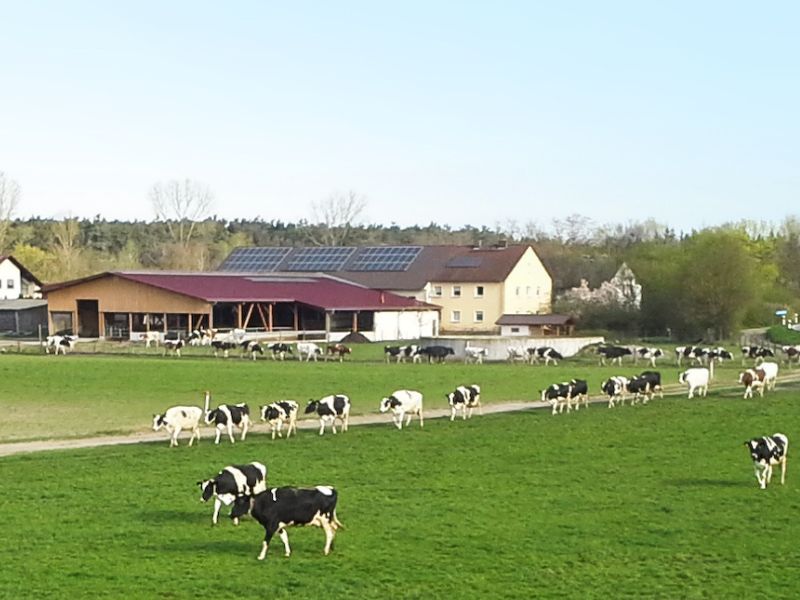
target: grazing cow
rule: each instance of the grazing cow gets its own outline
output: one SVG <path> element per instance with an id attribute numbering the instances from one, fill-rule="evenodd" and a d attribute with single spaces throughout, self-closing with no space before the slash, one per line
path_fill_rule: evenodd
<path id="1" fill-rule="evenodd" d="M 776 386 L 779 367 L 777 363 L 769 361 L 771 362 L 762 362 L 757 369 L 764 371 L 764 377 L 763 381 L 765 389 L 768 391 L 774 391 Z"/>
<path id="2" fill-rule="evenodd" d="M 693 398 L 696 390 L 700 396 L 706 397 L 710 378 L 710 372 L 708 368 L 702 367 L 694 367 L 688 369 L 679 375 L 679 383 L 684 384 L 688 386 L 688 399 Z"/>
<path id="3" fill-rule="evenodd" d="M 563 413 L 565 405 L 568 413 L 571 411 L 572 407 L 569 383 L 564 382 L 552 384 L 541 392 L 541 401 L 550 403 L 552 406 L 552 413 L 554 416 L 557 412 Z"/>
<path id="4" fill-rule="evenodd" d="M 256 360 L 257 356 L 255 355 L 259 354 L 263 355 L 263 349 L 260 343 L 254 340 L 244 341 L 240 343 L 240 347 L 242 351 L 242 357 L 249 353 L 251 356 L 252 360 Z"/>
<path id="5" fill-rule="evenodd" d="M 454 355 L 455 353 L 454 349 L 448 346 L 435 345 L 431 346 L 427 346 L 420 349 L 418 353 L 421 356 L 426 356 L 428 360 L 429 364 L 436 363 L 442 364 L 446 361 L 447 356 Z"/>
<path id="6" fill-rule="evenodd" d="M 244 441 L 251 424 L 249 406 L 244 403 L 233 405 L 223 404 L 212 410 L 209 409 L 210 397 L 210 392 L 206 392 L 205 401 L 205 415 L 204 419 L 207 425 L 215 425 L 216 431 L 215 445 L 219 443 L 222 432 L 227 431 L 231 443 L 235 443 L 233 433 L 233 427 L 236 426 L 241 429 L 241 441 Z"/>
<path id="7" fill-rule="evenodd" d="M 322 350 L 316 343 L 310 342 L 297 342 L 298 360 L 303 361 L 304 356 L 307 363 L 312 359 L 316 362 L 319 356 L 322 356 Z"/>
<path id="8" fill-rule="evenodd" d="M 574 401 L 575 405 L 575 411 L 579 410 L 581 401 L 583 401 L 584 407 L 588 408 L 588 382 L 585 380 L 577 379 L 573 379 L 568 382 L 570 387 L 569 394 L 570 402 Z"/>
<path id="9" fill-rule="evenodd" d="M 656 368 L 656 360 L 664 356 L 662 349 L 651 347 L 640 347 L 636 349 L 635 357 L 641 358 L 650 362 L 651 367 Z"/>
<path id="10" fill-rule="evenodd" d="M 507 348 L 507 358 L 508 362 L 512 363 L 520 361 L 521 362 L 526 362 L 528 359 L 528 351 L 524 348 L 511 346 Z"/>
<path id="11" fill-rule="evenodd" d="M 52 351 L 54 355 L 65 354 L 73 349 L 77 340 L 77 336 L 69 335 L 53 335 L 47 337 L 45 341 L 45 350 L 48 355 Z"/>
<path id="12" fill-rule="evenodd" d="M 634 376 L 627 381 L 626 389 L 628 393 L 632 394 L 631 405 L 635 405 L 641 398 L 643 404 L 646 404 L 649 400 L 651 396 L 651 392 L 648 380 L 639 376 Z"/>
<path id="13" fill-rule="evenodd" d="M 231 514 L 239 516 L 248 513 L 265 528 L 265 536 L 258 560 L 265 560 L 272 537 L 277 533 L 284 544 L 286 558 L 291 554 L 286 528 L 290 526 L 303 526 L 308 525 L 320 527 L 324 530 L 326 537 L 324 554 L 329 555 L 337 530 L 343 526 L 336 516 L 337 492 L 332 486 L 319 486 L 309 489 L 289 487 L 273 488 L 252 497 L 240 496 Z"/>
<path id="14" fill-rule="evenodd" d="M 156 414 L 153 418 L 153 430 L 158 432 L 163 426 L 170 435 L 170 447 L 177 447 L 179 434 L 183 430 L 190 430 L 192 434 L 188 445 L 191 446 L 196 438 L 199 444 L 200 434 L 200 425 L 203 415 L 203 411 L 200 407 L 194 406 L 174 406 L 169 408 L 162 414 Z"/>
<path id="15" fill-rule="evenodd" d="M 601 383 L 601 391 L 605 393 L 608 397 L 609 402 L 608 407 L 612 409 L 615 405 L 615 402 L 619 401 L 621 405 L 624 405 L 625 396 L 628 386 L 628 378 L 621 376 L 613 376 Z"/>
<path id="16" fill-rule="evenodd" d="M 774 352 L 770 349 L 765 347 L 754 345 L 741 347 L 742 357 L 742 365 L 744 365 L 747 359 L 752 359 L 757 364 L 766 358 L 775 356 Z"/>
<path id="17" fill-rule="evenodd" d="M 287 439 L 291 436 L 293 430 L 297 436 L 297 427 L 296 420 L 299 406 L 297 402 L 290 400 L 283 400 L 261 407 L 260 412 L 262 421 L 266 421 L 271 427 L 272 438 L 274 441 L 277 432 L 278 437 L 282 437 L 282 429 L 284 424 L 288 424 Z"/>
<path id="18" fill-rule="evenodd" d="M 716 348 L 703 348 L 703 357 L 708 363 L 715 362 L 721 364 L 725 360 L 733 360 L 733 354 L 721 346 Z"/>
<path id="19" fill-rule="evenodd" d="M 623 357 L 632 355 L 632 352 L 630 348 L 618 346 L 600 346 L 597 350 L 598 354 L 600 354 L 600 364 L 605 366 L 606 360 L 610 360 L 611 364 L 616 363 L 621 366 Z"/>
<path id="20" fill-rule="evenodd" d="M 743 398 L 745 399 L 753 397 L 753 389 L 758 389 L 760 397 L 763 397 L 764 393 L 764 381 L 766 374 L 762 369 L 754 368 L 756 369 L 748 369 L 745 371 L 740 373 L 738 379 L 739 383 L 744 385 L 745 389 Z"/>
<path id="21" fill-rule="evenodd" d="M 484 360 L 488 355 L 488 349 L 484 348 L 476 347 L 466 347 L 464 351 L 464 362 L 469 363 L 482 364 Z"/>
<path id="22" fill-rule="evenodd" d="M 675 350 L 677 364 L 680 366 L 684 358 L 690 359 L 692 362 L 700 364 L 704 361 L 706 351 L 702 348 L 695 346 L 678 346 Z"/>
<path id="23" fill-rule="evenodd" d="M 215 357 L 218 357 L 220 352 L 222 352 L 224 358 L 229 358 L 229 351 L 235 349 L 237 346 L 237 342 L 233 341 L 226 341 L 218 339 L 210 341 L 210 345 L 213 349 L 213 353 Z"/>
<path id="24" fill-rule="evenodd" d="M 337 343 L 332 345 L 328 345 L 326 348 L 326 355 L 325 357 L 326 361 L 330 358 L 334 358 L 338 357 L 339 361 L 343 363 L 344 356 L 352 353 L 352 349 L 340 343 Z"/>
<path id="25" fill-rule="evenodd" d="M 788 346 L 782 346 L 782 351 L 785 355 L 786 359 L 789 364 L 793 361 L 800 363 L 800 345 L 790 345 Z"/>
<path id="26" fill-rule="evenodd" d="M 663 388 L 661 382 L 661 377 L 660 372 L 654 371 L 644 371 L 637 377 L 646 381 L 648 386 L 648 393 L 651 400 L 657 392 L 663 400 Z"/>
<path id="27" fill-rule="evenodd" d="M 404 362 L 408 358 L 410 358 L 414 364 L 421 361 L 421 357 L 419 353 L 420 347 L 417 345 L 406 345 L 402 346 L 384 346 L 385 359 L 388 364 L 393 358 L 397 363 Z"/>
<path id="28" fill-rule="evenodd" d="M 267 350 L 271 351 L 271 355 L 273 360 L 278 359 L 282 361 L 284 360 L 287 353 L 293 355 L 292 345 L 281 342 L 275 342 L 267 345 Z"/>
<path id="29" fill-rule="evenodd" d="M 564 358 L 561 354 L 553 348 L 548 346 L 544 346 L 538 347 L 527 348 L 528 358 L 531 364 L 537 363 L 538 365 L 539 360 L 544 360 L 546 366 L 553 362 L 554 366 L 558 364 L 558 360 Z"/>
<path id="30" fill-rule="evenodd" d="M 155 342 L 155 347 L 158 348 L 159 344 L 162 340 L 163 336 L 163 332 L 153 331 L 147 331 L 141 338 L 145 343 L 145 347 L 150 347 L 151 342 Z"/>
<path id="31" fill-rule="evenodd" d="M 342 432 L 348 431 L 350 406 L 351 404 L 348 396 L 341 394 L 325 396 L 319 400 L 310 399 L 304 412 L 308 414 L 316 412 L 320 420 L 320 428 L 319 435 L 324 435 L 325 424 L 330 424 L 333 434 L 337 433 L 335 423 L 338 418 L 342 423 Z"/>
<path id="32" fill-rule="evenodd" d="M 420 426 L 422 428 L 424 424 L 423 419 L 423 397 L 420 392 L 411 390 L 396 390 L 389 396 L 382 399 L 380 405 L 380 412 L 384 413 L 390 410 L 393 413 L 392 420 L 394 424 L 398 429 L 402 429 L 404 416 L 408 416 L 405 425 L 407 428 L 412 420 L 412 415 L 418 415 Z"/>
<path id="33" fill-rule="evenodd" d="M 217 525 L 220 508 L 223 504 L 227 506 L 233 504 L 240 498 L 249 498 L 265 491 L 266 487 L 267 467 L 263 464 L 255 461 L 245 465 L 233 465 L 225 467 L 213 478 L 196 482 L 201 490 L 201 502 L 206 502 L 213 496 L 215 497 L 214 510 L 212 517 L 212 524 Z M 235 505 L 230 516 L 234 525 L 238 525 L 241 514 L 236 514 Z"/>
<path id="34" fill-rule="evenodd" d="M 786 466 L 789 442 L 786 435 L 777 432 L 772 436 L 766 436 L 752 439 L 744 443 L 747 446 L 754 464 L 755 475 L 760 488 L 765 490 L 771 479 L 773 466 L 781 464 L 781 486 L 785 483 Z"/>
<path id="35" fill-rule="evenodd" d="M 166 339 L 163 341 L 164 351 L 164 355 L 165 357 L 168 353 L 172 353 L 179 358 L 181 355 L 181 350 L 185 345 L 185 341 L 182 339 L 172 340 L 174 339 Z"/>
<path id="36" fill-rule="evenodd" d="M 480 415 L 482 415 L 482 409 L 480 399 L 481 387 L 475 384 L 467 386 L 458 386 L 452 393 L 445 394 L 451 409 L 451 422 L 455 419 L 456 414 L 460 409 L 462 412 L 462 421 L 472 417 L 473 410 L 477 407 Z"/>

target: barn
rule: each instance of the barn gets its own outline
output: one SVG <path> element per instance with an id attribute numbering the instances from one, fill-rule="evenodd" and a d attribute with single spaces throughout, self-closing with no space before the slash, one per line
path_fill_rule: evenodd
<path id="1" fill-rule="evenodd" d="M 437 335 L 440 319 L 438 306 L 384 291 L 372 289 L 325 274 L 308 274 L 252 275 L 216 272 L 201 273 L 148 271 L 113 271 L 46 286 L 43 291 L 47 298 L 50 331 L 71 331 L 82 337 L 137 341 L 149 330 L 181 335 L 197 328 L 243 328 L 249 331 L 282 334 L 325 334 L 327 339 L 335 340 L 356 330 L 372 341 L 394 339 L 415 339 L 425 335 Z"/>

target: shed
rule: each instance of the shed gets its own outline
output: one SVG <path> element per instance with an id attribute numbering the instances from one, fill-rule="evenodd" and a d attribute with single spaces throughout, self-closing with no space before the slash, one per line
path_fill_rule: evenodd
<path id="1" fill-rule="evenodd" d="M 495 323 L 500 326 L 502 336 L 540 337 L 553 336 L 565 336 L 572 335 L 575 325 L 574 319 L 568 315 L 550 314 L 543 315 L 529 314 L 503 314 Z"/>

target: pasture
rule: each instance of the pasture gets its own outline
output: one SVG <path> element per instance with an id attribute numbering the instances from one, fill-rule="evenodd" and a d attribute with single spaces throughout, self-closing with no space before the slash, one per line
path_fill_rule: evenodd
<path id="1" fill-rule="evenodd" d="M 755 593 L 771 597 L 797 597 L 800 583 L 791 575 L 799 558 L 800 474 L 790 458 L 787 485 L 757 489 L 744 439 L 780 430 L 799 441 L 800 406 L 795 391 L 784 391 L 762 400 L 665 398 L 642 407 L 609 410 L 600 404 L 562 418 L 540 411 L 476 417 L 469 421 L 430 420 L 423 429 L 395 430 L 389 425 L 356 427 L 343 436 L 318 436 L 307 431 L 286 443 L 255 436 L 243 444 L 171 449 L 160 443 L 14 456 L 0 459 L 4 485 L 0 586 L 5 597 L 164 597 L 376 598 L 663 597 L 670 598 L 737 597 Z M 196 483 L 228 464 L 259 460 L 268 465 L 270 485 L 334 484 L 340 492 L 339 515 L 345 525 L 329 558 L 321 556 L 324 536 L 318 528 L 288 530 L 294 554 L 285 560 L 277 537 L 264 564 L 256 560 L 264 530 L 250 519 L 233 528 L 223 508 L 220 526 L 211 527 L 211 505 L 200 504 Z"/>

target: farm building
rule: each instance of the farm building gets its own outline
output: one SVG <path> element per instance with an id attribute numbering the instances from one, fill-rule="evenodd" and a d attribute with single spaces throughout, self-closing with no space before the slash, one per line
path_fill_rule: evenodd
<path id="1" fill-rule="evenodd" d="M 570 316 L 553 314 L 544 315 L 522 314 L 504 314 L 496 321 L 501 329 L 501 335 L 505 337 L 521 336 L 528 337 L 567 336 L 572 335 L 576 323 Z"/>
<path id="2" fill-rule="evenodd" d="M 244 273 L 284 273 L 308 271 L 322 272 L 374 289 L 381 289 L 422 301 L 434 303 L 442 307 L 441 331 L 449 333 L 498 333 L 497 318 L 506 313 L 548 313 L 551 306 L 552 278 L 531 246 L 499 244 L 488 248 L 456 245 L 420 246 L 331 247 L 298 248 L 280 247 L 240 248 L 233 251 L 220 267 L 220 271 Z"/>
<path id="3" fill-rule="evenodd" d="M 0 256 L 0 300 L 13 300 L 23 298 L 33 299 L 36 298 L 41 298 L 41 288 L 42 284 L 34 275 L 12 256 Z"/>
<path id="4" fill-rule="evenodd" d="M 439 307 L 389 292 L 371 289 L 322 274 L 247 275 L 228 273 L 196 273 L 116 271 L 46 286 L 50 331 L 72 331 L 82 337 L 114 339 L 138 339 L 147 331 L 185 333 L 197 328 L 243 328 L 278 334 L 306 332 L 325 333 L 332 341 L 353 331 L 360 332 L 371 340 L 406 339 L 438 334 Z"/>
<path id="5" fill-rule="evenodd" d="M 37 334 L 40 327 L 46 330 L 47 322 L 46 301 L 41 299 L 41 282 L 26 268 L 12 256 L 0 256 L 0 332 L 18 335 L 32 335 Z"/>

